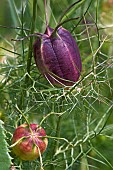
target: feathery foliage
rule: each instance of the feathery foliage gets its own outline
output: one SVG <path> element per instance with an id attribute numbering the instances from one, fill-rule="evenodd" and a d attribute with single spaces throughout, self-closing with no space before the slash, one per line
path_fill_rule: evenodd
<path id="1" fill-rule="evenodd" d="M 78 82 L 68 89 L 66 88 L 59 88 L 51 86 L 47 80 L 42 76 L 36 67 L 33 56 L 32 45 L 36 38 L 36 37 L 29 38 L 22 41 L 11 41 L 11 39 L 18 39 L 37 32 L 44 33 L 46 26 L 44 4 L 42 0 L 22 0 L 18 1 L 14 0 L 7 0 L 7 4 L 2 0 L 0 8 L 1 13 L 0 22 L 0 104 L 0 118 L 4 121 L 8 144 L 11 145 L 11 140 L 15 127 L 25 122 L 25 120 L 21 113 L 23 113 L 30 123 L 38 123 L 45 129 L 49 140 L 49 144 L 47 150 L 42 156 L 42 163 L 40 163 L 40 158 L 33 161 L 25 161 L 21 162 L 11 151 L 10 155 L 14 158 L 13 162 L 16 169 L 30 170 L 33 169 L 39 170 L 42 165 L 44 170 L 59 170 L 63 169 L 68 170 L 92 170 L 96 169 L 109 170 L 113 169 L 113 164 L 112 160 L 113 154 L 112 150 L 113 146 L 113 73 L 113 27 L 112 23 L 113 19 L 113 14 L 112 10 L 113 4 L 112 0 L 77 0 L 67 0 L 63 1 L 47 0 L 47 11 L 49 24 L 53 29 L 61 20 L 63 21 L 74 18 L 79 18 L 62 24 L 69 31 L 75 39 L 79 47 L 83 66 L 81 76 Z M 76 2 L 75 6 L 71 5 Z M 11 161 L 7 160 L 9 164 Z"/>

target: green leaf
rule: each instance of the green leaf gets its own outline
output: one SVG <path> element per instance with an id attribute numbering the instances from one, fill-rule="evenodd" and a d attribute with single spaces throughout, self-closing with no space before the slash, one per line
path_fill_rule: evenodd
<path id="1" fill-rule="evenodd" d="M 5 139 L 5 137 L 6 137 L 4 132 L 3 121 L 0 120 L 0 169 L 3 170 L 9 170 L 9 169 L 11 165 L 11 158 L 8 152 L 8 145 Z"/>

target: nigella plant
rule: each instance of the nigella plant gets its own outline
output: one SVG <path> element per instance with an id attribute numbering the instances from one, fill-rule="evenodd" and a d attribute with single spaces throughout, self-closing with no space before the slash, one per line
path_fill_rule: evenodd
<path id="1" fill-rule="evenodd" d="M 50 28 L 47 23 L 45 33 L 41 35 L 40 36 L 35 42 L 33 47 L 34 51 L 34 56 L 36 64 L 39 70 L 50 83 L 54 85 L 67 86 L 71 86 L 76 82 L 78 81 L 82 69 L 82 65 L 80 55 L 79 49 L 76 43 L 76 42 L 68 30 L 64 29 L 61 25 L 61 24 L 54 29 Z M 36 34 L 39 35 L 39 33 Z"/>

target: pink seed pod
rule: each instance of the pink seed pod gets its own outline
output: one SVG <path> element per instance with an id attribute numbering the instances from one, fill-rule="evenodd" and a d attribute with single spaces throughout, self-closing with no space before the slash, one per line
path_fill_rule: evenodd
<path id="1" fill-rule="evenodd" d="M 54 85 L 67 86 L 71 86 L 76 82 L 78 81 L 82 69 L 82 65 L 79 51 L 78 47 L 74 39 L 70 33 L 70 32 L 65 29 L 62 27 L 60 27 L 58 28 L 56 33 L 54 34 L 52 34 L 54 30 L 51 28 L 47 26 L 45 33 L 39 38 L 36 40 L 33 47 L 34 51 L 34 56 L 36 64 L 41 73 L 45 76 L 50 83 Z"/>
<path id="2" fill-rule="evenodd" d="M 13 135 L 12 141 L 13 147 L 13 151 L 20 159 L 25 160 L 33 160 L 37 158 L 46 150 L 48 143 L 48 139 L 46 138 L 46 134 L 44 129 L 38 125 L 36 124 L 30 124 L 30 128 L 27 124 L 22 124 L 16 129 Z"/>

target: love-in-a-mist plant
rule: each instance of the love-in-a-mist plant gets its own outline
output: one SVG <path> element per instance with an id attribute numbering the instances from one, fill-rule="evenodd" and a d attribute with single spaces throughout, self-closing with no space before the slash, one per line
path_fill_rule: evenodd
<path id="1" fill-rule="evenodd" d="M 3 97 L 2 107 L 6 112 L 4 128 L 7 129 L 2 133 L 7 135 L 6 140 L 10 144 L 11 144 L 10 153 L 13 158 L 14 167 L 8 168 L 12 170 L 15 169 L 38 169 L 44 170 L 79 169 L 84 170 L 89 168 L 94 169 L 100 167 L 104 169 L 113 169 L 109 162 L 113 161 L 109 159 L 112 154 L 106 154 L 111 151 L 112 143 L 111 141 L 113 128 L 111 120 L 108 122 L 113 107 L 112 100 L 113 92 L 112 81 L 112 56 L 108 55 L 109 54 L 107 46 L 112 45 L 105 36 L 101 36 L 103 28 L 98 27 L 98 18 L 95 14 L 97 8 L 97 16 L 99 10 L 100 1 L 87 0 L 55 1 L 48 0 L 47 3 L 51 1 L 51 7 L 48 9 L 52 10 L 52 15 L 56 20 L 57 18 L 54 13 L 62 10 L 64 7 L 72 2 L 76 2 L 63 12 L 63 14 L 59 13 L 58 25 L 51 25 L 46 13 L 46 25 L 43 33 L 35 32 L 35 26 L 37 22 L 37 29 L 41 31 L 44 25 L 40 25 L 44 17 L 39 14 L 44 13 L 41 5 L 44 1 L 44 0 L 18 1 L 11 0 L 12 4 L 17 5 L 17 13 L 21 23 L 16 22 L 18 27 L 22 22 L 22 27 L 16 30 L 15 28 L 16 36 L 28 34 L 29 40 L 29 46 L 27 42 L 20 44 L 12 44 L 10 51 L 8 51 L 8 57 L 10 53 L 15 55 L 14 62 L 8 62 L 3 65 L 2 74 L 4 76 L 1 90 L 5 97 Z M 7 153 L 6 151 L 7 143 L 3 142 L 0 142 L 3 146 L 1 144 L 1 157 L 4 162 L 1 164 L 7 164 L 4 160 L 5 154 L 2 157 L 2 151 Z M 19 111 L 15 109 L 16 104 L 30 122 L 24 121 Z M 76 41 L 72 34 L 67 29 L 71 30 L 78 27 L 75 31 L 79 40 Z M 33 12 L 31 17 L 26 17 L 32 5 L 33 2 Z M 69 9 L 72 9 L 73 13 L 72 15 L 79 16 L 75 18 L 69 18 Z M 75 10 L 76 6 L 82 1 L 86 2 L 79 9 Z M 71 28 L 63 24 L 70 21 L 73 20 L 73 23 L 69 24 Z M 80 77 L 82 69 L 82 64 L 84 65 L 83 76 Z M 81 50 L 80 52 L 77 45 L 79 41 L 79 43 Z M 25 28 L 31 24 L 30 30 Z M 92 1 L 93 3 L 90 10 L 89 8 Z M 15 7 L 10 5 L 11 10 Z M 6 40 L 10 37 L 5 35 Z M 39 9 L 37 15 L 35 10 Z M 81 57 L 83 57 L 83 64 L 81 61 Z M 0 169 L 6 170 L 2 168 L 0 163 Z M 11 15 L 13 16 L 17 19 L 16 15 Z M 43 76 L 39 76 L 41 72 Z M 35 127 L 34 123 L 38 123 Z M 39 71 L 35 69 L 38 67 Z M 37 8 L 37 2 L 39 6 Z M 105 149 L 103 151 L 103 145 Z"/>
<path id="2" fill-rule="evenodd" d="M 46 24 L 46 29 L 44 34 L 41 34 L 37 33 L 38 37 L 33 46 L 34 54 L 35 61 L 38 68 L 42 74 L 50 83 L 50 84 L 60 86 L 60 87 L 65 86 L 70 86 L 74 85 L 75 82 L 77 82 L 80 76 L 82 68 L 82 66 L 79 49 L 76 43 L 76 42 L 68 30 L 67 30 L 62 27 L 63 23 L 70 21 L 72 19 L 67 19 L 67 21 L 65 19 L 65 22 L 61 22 L 62 18 L 61 17 L 60 21 L 54 29 L 49 26 L 47 17 L 46 6 L 46 0 L 45 2 Z M 58 120 L 56 130 L 56 137 L 60 138 L 60 135 L 61 117 L 59 117 Z M 58 145 L 58 140 L 54 145 L 56 146 L 53 150 L 53 155 L 54 155 L 57 149 Z M 61 98 L 61 103 L 63 100 L 63 98 Z M 62 112 L 62 108 L 60 111 Z M 53 165 L 52 168 L 53 170 Z"/>
<path id="3" fill-rule="evenodd" d="M 61 17 L 59 22 L 55 28 L 51 28 L 48 23 L 48 21 L 46 9 L 46 0 L 43 2 L 45 3 L 46 23 L 46 27 L 45 32 L 44 34 L 40 33 L 36 33 L 28 36 L 36 36 L 37 38 L 34 43 L 33 46 L 34 58 L 37 66 L 39 70 L 42 74 L 50 83 L 50 84 L 60 86 L 70 86 L 74 85 L 74 83 L 78 81 L 79 78 L 81 73 L 82 67 L 81 59 L 79 49 L 76 43 L 76 42 L 69 31 L 62 27 L 63 24 L 72 20 L 78 19 L 78 17 L 76 18 L 66 19 L 66 20 L 62 22 L 62 19 L 66 12 L 80 1 L 80 0 L 70 6 L 64 13 Z M 45 131 L 44 134 L 40 132 L 37 136 L 38 130 L 36 133 L 34 130 L 32 131 L 32 127 L 34 128 L 34 125 L 31 127 L 29 127 L 31 130 L 30 132 L 29 130 L 26 124 L 24 124 L 17 128 L 14 134 L 13 139 L 13 143 L 18 142 L 14 145 L 13 150 L 17 156 L 24 160 L 33 160 L 38 157 L 39 157 L 39 149 L 42 154 L 44 152 L 47 146 L 47 140 L 45 136 Z M 59 117 L 58 122 L 56 128 L 56 136 L 54 137 L 59 137 L 60 135 L 58 128 L 59 129 L 61 121 L 61 117 Z M 30 152 L 27 150 L 28 148 L 25 144 L 30 145 Z M 21 128 L 23 132 L 21 135 L 17 135 L 20 134 Z M 41 139 L 41 137 L 44 137 L 44 140 Z M 36 148 L 32 150 L 33 146 L 34 147 Z M 61 103 L 63 99 L 61 97 Z M 55 145 L 57 146 L 58 142 Z M 55 152 L 56 151 L 54 151 L 53 156 Z M 33 132 L 32 134 L 31 131 Z"/>

